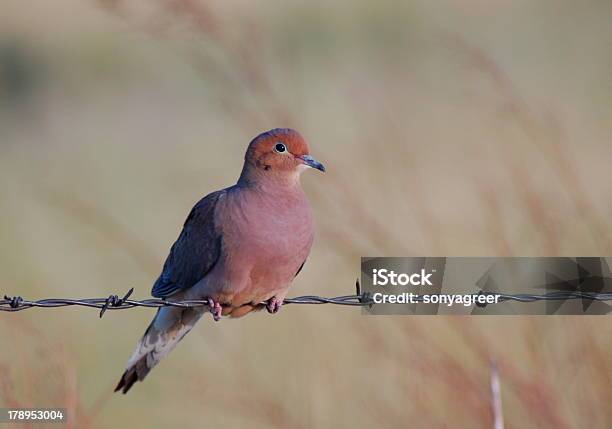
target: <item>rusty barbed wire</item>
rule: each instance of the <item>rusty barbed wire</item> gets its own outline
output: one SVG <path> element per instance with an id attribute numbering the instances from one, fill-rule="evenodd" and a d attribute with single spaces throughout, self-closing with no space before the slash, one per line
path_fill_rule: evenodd
<path id="1" fill-rule="evenodd" d="M 185 308 L 190 307 L 209 306 L 208 300 L 181 300 L 155 299 L 133 300 L 129 299 L 135 288 L 131 288 L 123 297 L 112 295 L 106 298 L 70 299 L 60 299 L 52 298 L 33 301 L 24 299 L 18 295 L 12 297 L 5 295 L 4 299 L 0 300 L 0 311 L 14 312 L 34 308 L 52 308 L 70 306 L 80 306 L 100 309 L 100 318 L 108 310 L 118 310 L 139 307 L 159 308 L 168 306 Z M 529 294 L 508 294 L 493 292 L 478 291 L 471 295 L 493 295 L 499 297 L 498 302 L 514 301 L 521 302 L 548 301 L 556 301 L 578 299 L 597 301 L 612 301 L 612 293 L 602 293 L 575 291 L 558 291 L 539 295 Z M 356 281 L 356 294 L 334 297 L 324 297 L 313 295 L 308 295 L 285 299 L 283 304 L 331 304 L 347 306 L 356 306 L 360 307 L 373 305 L 374 301 L 368 292 L 362 292 L 359 281 Z M 415 301 L 423 302 L 423 295 L 415 295 Z M 477 304 L 477 306 L 486 306 L 495 304 Z M 430 297 L 437 294 L 428 294 Z"/>

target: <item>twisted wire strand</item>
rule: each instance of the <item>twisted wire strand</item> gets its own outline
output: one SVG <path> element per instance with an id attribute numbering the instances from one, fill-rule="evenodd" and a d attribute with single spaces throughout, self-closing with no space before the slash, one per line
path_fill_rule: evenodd
<path id="1" fill-rule="evenodd" d="M 165 299 L 154 299 L 134 300 L 128 299 L 133 292 L 133 287 L 121 298 L 117 295 L 111 295 L 107 298 L 61 299 L 52 298 L 37 300 L 27 300 L 17 296 L 12 297 L 5 295 L 4 299 L 0 300 L 0 311 L 14 312 L 34 308 L 51 308 L 71 306 L 79 306 L 100 309 L 100 318 L 107 309 L 118 310 L 139 307 L 159 308 L 169 306 L 186 308 L 190 307 L 209 306 L 208 300 L 180 300 L 176 301 Z M 512 301 L 523 302 L 567 300 L 576 299 L 583 299 L 597 301 L 612 301 L 612 293 L 601 293 L 577 291 L 560 291 L 543 294 L 509 294 L 482 291 L 473 293 L 473 295 L 494 295 L 499 296 L 498 302 Z M 356 294 L 333 297 L 324 297 L 313 295 L 308 295 L 285 299 L 283 304 L 331 304 L 347 306 L 370 306 L 374 303 L 369 293 L 362 293 L 359 282 L 356 282 Z M 423 302 L 423 295 L 415 295 L 415 301 Z M 428 294 L 430 297 L 437 294 Z"/>

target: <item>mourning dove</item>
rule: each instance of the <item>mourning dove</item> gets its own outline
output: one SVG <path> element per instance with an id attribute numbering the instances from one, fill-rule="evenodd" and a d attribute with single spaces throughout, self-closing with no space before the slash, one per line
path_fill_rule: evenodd
<path id="1" fill-rule="evenodd" d="M 210 311 L 216 321 L 222 316 L 239 317 L 265 306 L 270 313 L 278 312 L 293 280 L 301 270 L 309 254 L 313 242 L 314 230 L 311 210 L 300 183 L 300 174 L 310 167 L 325 172 L 323 165 L 310 156 L 308 145 L 299 133 L 291 129 L 273 129 L 256 137 L 248 146 L 241 175 L 235 185 L 209 194 L 195 205 L 186 219 L 181 233 L 171 249 L 152 291 L 154 297 L 176 300 L 208 300 L 209 306 L 185 308 L 161 307 L 138 344 L 115 390 L 126 393 L 136 381 L 142 381 L 153 367 L 188 333 L 205 312 Z"/>

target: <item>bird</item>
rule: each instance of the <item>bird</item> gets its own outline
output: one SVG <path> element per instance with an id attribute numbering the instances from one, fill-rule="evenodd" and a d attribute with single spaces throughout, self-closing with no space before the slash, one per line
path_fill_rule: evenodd
<path id="1" fill-rule="evenodd" d="M 208 306 L 186 308 L 166 306 L 159 309 L 137 345 L 115 390 L 126 394 L 136 382 L 144 380 L 152 368 L 176 346 L 206 312 L 210 312 L 216 322 L 223 316 L 235 318 L 265 308 L 270 314 L 278 312 L 292 282 L 302 269 L 309 255 L 314 239 L 314 226 L 312 210 L 300 183 L 300 176 L 306 169 L 315 169 L 325 173 L 325 167 L 310 155 L 308 144 L 298 132 L 289 128 L 277 128 L 259 134 L 248 144 L 241 173 L 235 185 L 208 194 L 196 203 L 186 218 L 179 236 L 171 248 L 159 276 L 152 287 L 152 297 L 176 300 L 205 300 Z"/>

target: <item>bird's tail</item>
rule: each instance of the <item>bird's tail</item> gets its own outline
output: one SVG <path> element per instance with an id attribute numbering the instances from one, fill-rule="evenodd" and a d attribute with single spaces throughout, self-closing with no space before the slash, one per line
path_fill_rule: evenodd
<path id="1" fill-rule="evenodd" d="M 202 307 L 185 308 L 164 307 L 159 309 L 155 317 L 138 343 L 134 352 L 127 364 L 126 369 L 116 387 L 114 392 L 121 391 L 126 394 L 135 382 L 142 381 L 154 366 L 177 345 L 180 340 L 189 332 L 205 311 Z"/>

